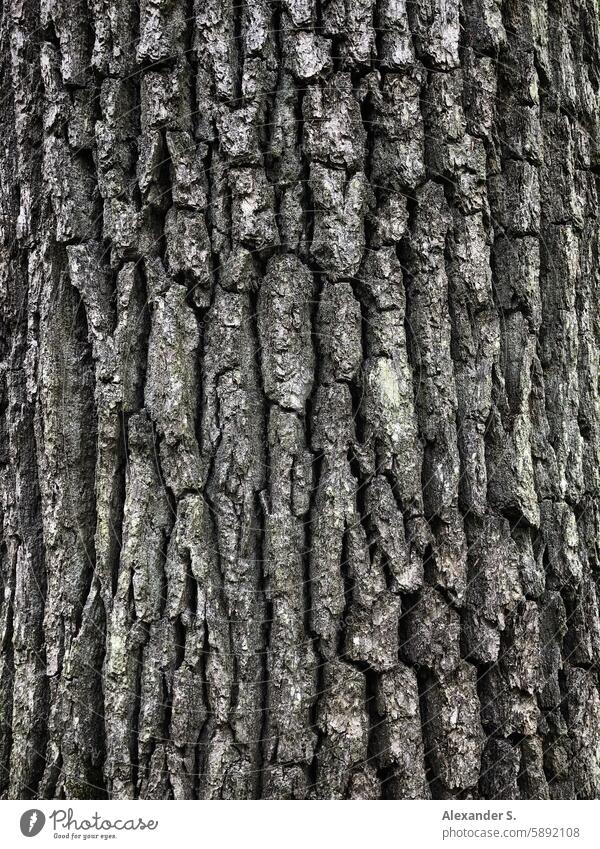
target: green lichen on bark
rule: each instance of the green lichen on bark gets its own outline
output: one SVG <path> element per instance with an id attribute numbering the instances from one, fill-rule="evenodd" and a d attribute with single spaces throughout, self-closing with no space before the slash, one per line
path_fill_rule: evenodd
<path id="1" fill-rule="evenodd" d="M 271 0 L 98 0 L 88 3 L 4 3 L 0 26 L 0 312 L 0 795 L 4 798 L 540 798 L 600 797 L 598 538 L 600 525 L 599 26 L 595 0 Z"/>

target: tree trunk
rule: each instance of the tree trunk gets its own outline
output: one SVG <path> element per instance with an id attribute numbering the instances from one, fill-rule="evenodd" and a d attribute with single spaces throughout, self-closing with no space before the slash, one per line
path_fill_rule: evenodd
<path id="1" fill-rule="evenodd" d="M 600 794 L 600 626 L 597 601 L 600 519 L 600 288 L 598 211 L 600 64 L 597 0 L 139 0 L 8 0 L 2 10 L 0 479 L 2 526 L 0 624 L 0 793 L 6 798 L 598 798 Z"/>

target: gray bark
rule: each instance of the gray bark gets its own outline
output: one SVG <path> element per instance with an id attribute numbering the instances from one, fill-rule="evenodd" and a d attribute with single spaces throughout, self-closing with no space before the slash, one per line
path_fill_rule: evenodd
<path id="1" fill-rule="evenodd" d="M 594 0 L 116 0 L 8 0 L 1 15 L 0 478 L 0 794 L 5 798 L 598 798 L 600 794 L 600 629 L 598 602 L 600 509 L 599 32 Z"/>

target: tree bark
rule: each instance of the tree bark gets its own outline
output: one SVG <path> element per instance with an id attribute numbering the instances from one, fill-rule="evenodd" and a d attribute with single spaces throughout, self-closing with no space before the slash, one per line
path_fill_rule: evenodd
<path id="1" fill-rule="evenodd" d="M 597 0 L 91 0 L 10 0 L 2 6 L 0 154 L 1 199 L 0 482 L 0 793 L 5 798 L 535 798 L 600 797 L 600 626 L 598 608 L 600 505 L 599 34 Z"/>

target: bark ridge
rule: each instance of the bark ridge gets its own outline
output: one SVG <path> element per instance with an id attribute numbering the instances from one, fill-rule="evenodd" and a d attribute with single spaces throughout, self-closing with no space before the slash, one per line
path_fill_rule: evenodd
<path id="1" fill-rule="evenodd" d="M 92 0 L 17 0 L 3 4 L 1 21 L 0 266 L 0 795 L 5 798 L 335 798 L 598 798 L 600 794 L 600 625 L 598 607 L 600 500 L 599 28 L 594 0 Z"/>

